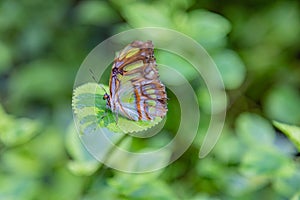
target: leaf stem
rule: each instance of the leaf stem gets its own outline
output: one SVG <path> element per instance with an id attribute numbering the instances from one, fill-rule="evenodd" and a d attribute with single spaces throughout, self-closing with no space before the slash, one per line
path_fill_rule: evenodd
<path id="1" fill-rule="evenodd" d="M 116 142 L 116 144 L 111 147 L 106 154 L 103 159 L 102 164 L 99 168 L 93 175 L 89 177 L 82 191 L 82 196 L 83 196 L 88 193 L 88 192 L 97 181 L 102 180 L 102 178 L 105 174 L 105 172 L 110 168 L 106 166 L 105 163 L 107 163 L 112 156 L 115 151 L 117 145 L 118 147 L 128 136 L 129 135 L 125 134 Z"/>

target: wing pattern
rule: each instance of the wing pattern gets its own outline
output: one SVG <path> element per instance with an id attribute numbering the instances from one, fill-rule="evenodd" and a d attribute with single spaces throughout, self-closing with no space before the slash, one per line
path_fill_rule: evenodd
<path id="1" fill-rule="evenodd" d="M 123 49 L 115 59 L 110 78 L 110 95 L 106 97 L 108 107 L 114 112 L 135 121 L 142 120 L 146 121 L 148 120 L 152 120 L 156 117 L 165 117 L 167 110 L 167 99 L 165 87 L 160 81 L 153 49 L 153 45 L 151 41 L 144 42 L 140 41 L 134 41 Z"/>

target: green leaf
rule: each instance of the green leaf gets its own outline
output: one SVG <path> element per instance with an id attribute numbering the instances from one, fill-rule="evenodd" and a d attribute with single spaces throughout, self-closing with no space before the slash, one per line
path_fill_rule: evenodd
<path id="1" fill-rule="evenodd" d="M 0 40 L 0 74 L 4 71 L 8 69 L 12 63 L 12 53 L 10 48 L 2 42 Z"/>
<path id="2" fill-rule="evenodd" d="M 275 127 L 276 127 L 289 137 L 290 140 L 294 143 L 298 150 L 299 152 L 300 150 L 300 127 L 296 126 L 294 126 L 282 123 L 275 121 L 273 123 Z"/>
<path id="3" fill-rule="evenodd" d="M 74 199 L 78 199 L 78 197 L 82 195 L 82 191 L 83 185 L 87 182 L 83 181 L 85 177 L 75 176 L 67 170 L 65 166 L 59 164 L 59 165 L 55 167 L 53 172 L 48 178 L 46 182 L 45 179 L 40 180 L 39 188 L 38 193 L 35 197 L 47 195 L 46 199 L 51 200 L 59 199 L 62 200 Z M 37 182 L 36 180 L 35 178 L 35 182 Z M 23 199 L 25 198 L 21 198 L 19 199 Z M 35 198 L 30 198 L 33 199 Z"/>
<path id="4" fill-rule="evenodd" d="M 237 89 L 243 82 L 245 78 L 246 72 L 245 66 L 241 59 L 240 58 L 234 51 L 229 50 L 225 50 L 215 54 L 212 56 L 218 68 L 219 69 L 225 85 L 226 89 Z"/>
<path id="5" fill-rule="evenodd" d="M 194 10 L 188 13 L 188 17 L 186 21 L 182 25 L 179 30 L 194 38 L 198 42 L 204 46 L 208 48 L 213 47 L 218 47 L 224 45 L 226 41 L 226 36 L 231 29 L 230 23 L 227 19 L 220 15 L 205 10 L 197 9 L 199 10 Z"/>
<path id="6" fill-rule="evenodd" d="M 103 127 L 108 128 L 111 132 L 126 133 L 131 133 L 136 132 L 143 131 L 155 125 L 160 122 L 163 118 L 158 117 L 151 121 L 133 121 L 118 115 L 118 123 L 116 123 L 116 114 L 111 112 L 110 110 L 106 108 L 106 102 L 103 98 L 104 92 L 109 90 L 107 86 L 100 87 L 97 83 L 87 83 L 76 88 L 74 92 L 72 104 L 74 113 L 78 120 L 79 124 L 79 128 L 82 133 L 87 133 L 99 127 Z"/>
<path id="7" fill-rule="evenodd" d="M 28 145 L 24 145 L 23 147 L 31 149 L 32 153 L 40 163 L 42 163 L 47 169 L 50 165 L 51 166 L 55 165 L 56 162 L 60 162 L 66 158 L 64 142 L 63 138 L 64 134 L 64 130 L 63 130 L 59 127 L 53 125 L 49 125 L 43 129 L 42 133 L 38 135 L 39 136 L 33 139 Z M 51 151 L 50 152 L 48 148 L 45 148 L 45 146 L 50 147 L 56 147 L 51 149 Z"/>
<path id="8" fill-rule="evenodd" d="M 170 16 L 170 11 L 167 6 L 161 3 L 156 3 L 152 4 L 152 5 L 140 2 L 135 2 L 123 6 L 122 9 L 122 13 L 123 17 L 127 20 L 128 23 L 134 27 L 157 26 L 166 28 L 167 27 L 171 28 L 172 26 L 172 22 Z M 159 9 L 156 8 L 159 7 Z"/>
<path id="9" fill-rule="evenodd" d="M 161 2 L 157 2 L 153 4 L 131 2 L 122 6 L 122 15 L 127 21 L 131 26 L 136 27 L 151 27 L 156 27 L 171 28 L 182 32 L 194 38 L 198 42 L 207 47 L 218 47 L 226 45 L 226 36 L 231 29 L 230 23 L 227 19 L 220 15 L 204 10 L 198 9 L 187 13 L 182 11 L 182 7 L 180 10 L 173 4 L 165 4 Z M 170 6 L 174 6 L 174 10 L 170 9 Z"/>
<path id="10" fill-rule="evenodd" d="M 250 193 L 250 194 L 264 187 L 268 184 L 268 179 L 265 178 L 260 176 L 246 177 L 240 174 L 240 173 L 239 173 L 236 172 L 228 174 L 227 172 L 228 176 L 225 183 L 225 187 L 228 193 L 232 196 L 240 196 L 244 197 L 245 195 Z"/>
<path id="11" fill-rule="evenodd" d="M 70 88 L 72 82 L 68 79 L 70 71 L 63 67 L 65 64 L 56 60 L 50 59 L 37 59 L 29 63 L 21 66 L 17 73 L 13 73 L 8 83 L 9 98 L 10 98 L 9 104 L 13 109 L 13 111 L 17 113 L 27 108 L 26 103 L 36 99 L 40 100 L 45 103 L 49 103 L 53 104 L 59 99 L 63 97 Z M 54 81 L 53 77 L 57 77 Z"/>
<path id="12" fill-rule="evenodd" d="M 73 174 L 83 176 L 89 176 L 93 174 L 99 167 L 100 164 L 99 164 L 95 162 L 91 162 L 75 161 L 69 161 L 67 165 L 68 168 Z"/>
<path id="13" fill-rule="evenodd" d="M 297 169 L 290 169 L 289 168 L 290 172 L 289 176 L 279 177 L 274 181 L 274 187 L 276 191 L 287 198 L 287 199 L 294 195 L 295 195 L 298 193 L 299 196 L 300 186 L 299 184 L 300 180 L 300 171 Z"/>
<path id="14" fill-rule="evenodd" d="M 224 169 L 220 163 L 216 159 L 206 158 L 205 160 L 197 163 L 196 170 L 197 168 L 197 173 L 202 177 L 206 177 L 214 179 L 218 179 L 223 176 L 224 178 L 224 173 L 226 173 L 226 169 Z"/>
<path id="15" fill-rule="evenodd" d="M 300 96 L 296 88 L 293 87 L 288 85 L 278 85 L 280 86 L 276 86 L 270 90 L 267 94 L 265 100 L 264 98 L 263 106 L 265 113 L 272 119 L 292 124 L 295 124 L 300 123 Z"/>
<path id="16" fill-rule="evenodd" d="M 161 50 L 158 50 L 157 55 L 156 53 L 156 58 L 160 65 L 172 66 L 176 71 L 180 72 L 180 74 L 184 75 L 185 78 L 189 80 L 192 80 L 196 78 L 198 73 L 197 72 L 195 68 L 186 60 L 178 55 L 174 54 L 173 53 Z M 166 77 L 166 82 L 170 83 L 168 84 L 178 85 L 182 84 L 180 80 L 176 79 L 175 80 L 172 76 L 161 74 L 165 72 L 168 73 L 170 72 L 162 70 L 160 72 L 161 76 Z"/>
<path id="17" fill-rule="evenodd" d="M 233 130 L 232 130 L 226 126 L 223 129 L 222 133 L 213 151 L 216 158 L 217 158 L 224 163 L 236 163 L 240 161 L 242 156 L 244 155 L 245 147 L 234 135 Z"/>
<path id="18" fill-rule="evenodd" d="M 250 113 L 242 113 L 238 118 L 236 122 L 236 129 L 239 136 L 245 143 L 253 147 L 263 145 L 268 145 L 273 144 L 275 136 L 275 132 L 273 128 L 269 122 L 267 120 L 256 114 Z"/>
<path id="19" fill-rule="evenodd" d="M 36 194 L 39 188 L 38 182 L 36 180 L 30 179 L 27 177 L 23 177 L 14 175 L 6 176 L 1 174 L 0 185 L 0 195 L 1 199 L 9 200 L 22 199 L 27 200 L 36 198 Z"/>
<path id="20" fill-rule="evenodd" d="M 293 200 L 299 200 L 300 198 L 300 192 L 298 192 L 290 199 Z"/>
<path id="21" fill-rule="evenodd" d="M 294 44 L 294 43 L 298 41 L 300 32 L 299 21 L 299 9 L 297 9 L 297 3 L 292 1 L 283 1 L 276 4 L 275 4 L 269 12 L 265 13 L 265 17 L 268 21 L 269 24 L 266 28 L 268 30 L 266 33 L 266 37 L 267 41 L 274 45 L 279 46 L 287 47 Z"/>
<path id="22" fill-rule="evenodd" d="M 105 24 L 110 24 L 118 20 L 118 16 L 116 13 L 110 6 L 107 2 L 103 1 L 88 0 L 90 1 L 85 1 L 81 2 L 77 8 L 76 12 L 77 16 L 79 22 L 83 24 L 90 24 L 94 25 Z"/>
<path id="23" fill-rule="evenodd" d="M 37 122 L 31 119 L 25 118 L 16 118 L 10 115 L 7 115 L 4 111 L 0 105 L 0 139 L 6 146 L 13 146 L 24 143 L 30 140 L 33 136 L 37 134 L 40 129 L 40 124 Z"/>
<path id="24" fill-rule="evenodd" d="M 88 176 L 92 174 L 100 167 L 101 163 L 96 160 L 84 147 L 80 140 L 79 136 L 76 131 L 76 129 L 73 123 L 69 126 L 69 128 L 67 133 L 66 142 L 66 148 L 73 160 L 68 162 L 67 166 L 70 171 L 76 175 L 84 175 Z"/>
<path id="25" fill-rule="evenodd" d="M 41 173 L 43 169 L 43 164 L 45 164 L 39 161 L 41 160 L 37 160 L 35 156 L 25 148 L 15 148 L 5 152 L 1 157 L 1 170 L 5 171 L 6 173 L 30 178 L 34 177 L 38 177 Z"/>
<path id="26" fill-rule="evenodd" d="M 165 200 L 172 199 L 178 199 L 174 194 L 169 185 L 164 182 L 158 177 L 159 173 L 155 173 L 137 174 L 131 174 L 119 173 L 114 177 L 108 180 L 108 184 L 110 187 L 116 189 L 114 190 L 120 194 L 118 195 L 125 197 L 125 199 L 146 199 L 144 200 L 159 199 Z"/>
<path id="27" fill-rule="evenodd" d="M 289 170 L 292 163 L 290 159 L 279 150 L 275 148 L 271 148 L 267 146 L 260 146 L 262 147 L 255 148 L 247 151 L 242 160 L 242 164 L 240 168 L 241 172 L 248 177 L 259 177 L 261 176 L 267 178 L 274 178 L 286 173 Z"/>

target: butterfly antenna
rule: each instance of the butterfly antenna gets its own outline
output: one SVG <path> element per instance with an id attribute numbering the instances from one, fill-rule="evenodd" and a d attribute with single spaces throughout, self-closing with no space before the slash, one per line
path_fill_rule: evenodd
<path id="1" fill-rule="evenodd" d="M 95 73 L 92 71 L 93 70 L 89 68 L 89 70 L 91 74 L 91 76 L 96 83 L 98 83 L 98 82 L 95 77 Z"/>
<path id="2" fill-rule="evenodd" d="M 93 72 L 91 68 L 89 68 L 89 70 L 93 79 L 97 84 L 98 82 L 95 77 L 95 73 Z M 103 84 L 99 84 L 99 85 L 105 92 L 106 94 L 107 92 L 103 86 L 101 85 Z"/>

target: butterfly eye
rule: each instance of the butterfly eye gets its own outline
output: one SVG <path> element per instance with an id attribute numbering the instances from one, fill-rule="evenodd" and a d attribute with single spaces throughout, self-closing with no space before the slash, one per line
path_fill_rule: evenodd
<path id="1" fill-rule="evenodd" d="M 109 95 L 106 93 L 105 95 L 104 93 L 103 100 L 105 100 L 109 99 Z"/>

